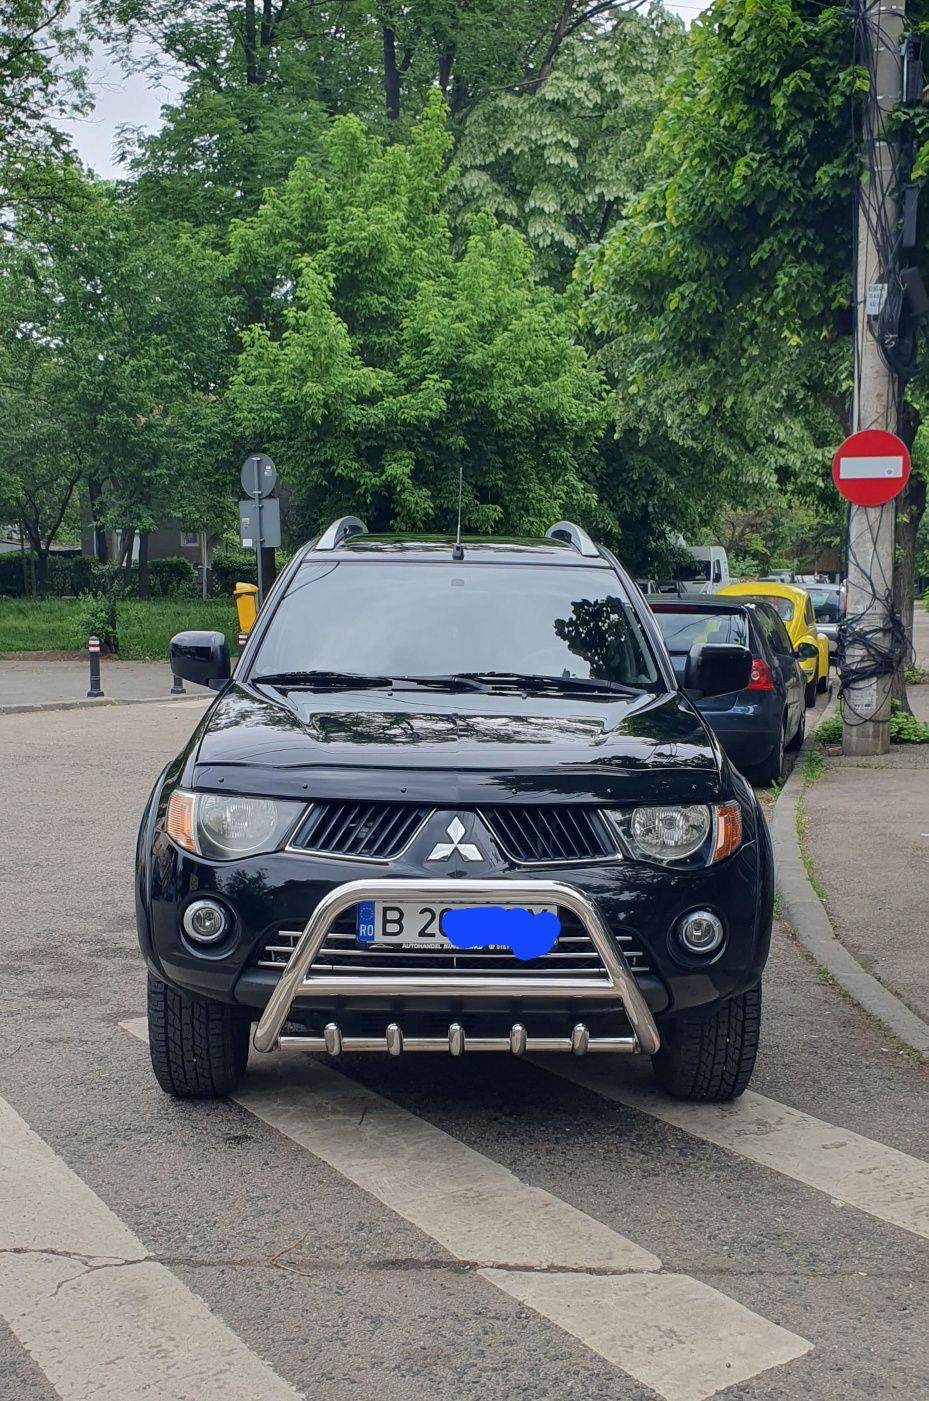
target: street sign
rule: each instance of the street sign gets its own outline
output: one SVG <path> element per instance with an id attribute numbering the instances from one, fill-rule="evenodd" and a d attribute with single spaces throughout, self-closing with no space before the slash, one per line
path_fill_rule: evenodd
<path id="1" fill-rule="evenodd" d="M 252 500 L 239 500 L 239 520 L 240 542 L 244 549 L 277 548 L 281 545 L 280 502 L 276 497 L 258 501 Z"/>
<path id="2" fill-rule="evenodd" d="M 905 486 L 910 474 L 911 463 L 909 451 L 903 441 L 894 434 L 878 429 L 866 429 L 851 435 L 840 447 L 833 460 L 833 478 L 837 489 L 842 496 L 859 506 L 879 506 L 895 498 Z"/>
<path id="3" fill-rule="evenodd" d="M 242 491 L 253 498 L 269 496 L 276 483 L 276 471 L 273 461 L 266 454 L 253 454 L 246 458 L 242 466 L 240 477 Z"/>

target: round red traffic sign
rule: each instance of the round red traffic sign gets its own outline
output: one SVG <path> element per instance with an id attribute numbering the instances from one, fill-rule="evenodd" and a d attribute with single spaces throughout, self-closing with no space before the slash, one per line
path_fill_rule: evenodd
<path id="1" fill-rule="evenodd" d="M 855 504 L 866 506 L 878 506 L 890 501 L 902 491 L 910 475 L 911 463 L 909 451 L 903 441 L 897 436 L 884 430 L 868 429 L 853 434 L 845 440 L 833 459 L 833 479 L 840 494 Z"/>

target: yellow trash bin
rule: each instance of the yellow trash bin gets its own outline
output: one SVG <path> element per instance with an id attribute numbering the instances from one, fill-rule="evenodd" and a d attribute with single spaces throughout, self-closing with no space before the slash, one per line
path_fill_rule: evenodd
<path id="1" fill-rule="evenodd" d="M 240 634 L 248 634 L 254 625 L 257 614 L 257 586 L 250 583 L 236 582 L 233 591 L 237 613 Z"/>

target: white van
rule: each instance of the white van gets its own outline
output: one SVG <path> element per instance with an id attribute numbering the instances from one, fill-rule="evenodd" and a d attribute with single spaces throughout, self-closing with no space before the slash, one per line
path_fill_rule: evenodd
<path id="1" fill-rule="evenodd" d="M 694 563 L 683 563 L 676 568 L 673 576 L 681 593 L 711 594 L 731 581 L 727 554 L 724 548 L 718 545 L 700 546 L 685 545 L 684 549 Z"/>

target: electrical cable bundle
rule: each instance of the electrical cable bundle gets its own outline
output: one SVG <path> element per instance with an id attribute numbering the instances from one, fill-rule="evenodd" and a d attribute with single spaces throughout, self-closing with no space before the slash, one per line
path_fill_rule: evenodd
<path id="1" fill-rule="evenodd" d="M 900 381 L 915 369 L 915 322 L 905 329 L 907 286 L 899 271 L 902 232 L 885 192 L 890 188 L 897 195 L 912 166 L 912 152 L 902 157 L 893 140 L 882 139 L 880 132 L 860 129 L 854 102 L 852 106 L 852 139 L 854 152 L 864 160 L 853 217 L 854 266 L 857 271 L 861 254 L 858 219 L 863 218 L 876 259 L 875 267 L 866 266 L 863 287 L 883 286 L 882 302 L 864 321 L 893 380 L 892 399 L 886 421 L 861 421 L 859 392 L 855 429 L 880 428 L 897 431 L 900 411 Z M 869 561 L 858 558 L 846 524 L 846 556 L 859 591 L 864 590 L 863 605 L 847 613 L 839 629 L 840 696 L 845 724 L 857 725 L 874 719 L 874 707 L 866 714 L 856 707 L 853 690 L 895 675 L 912 653 L 902 615 L 894 605 L 892 578 L 871 576 Z M 867 8 L 864 0 L 857 0 L 854 19 L 853 61 L 868 70 L 870 93 L 879 93 L 876 54 L 897 47 L 885 30 L 880 8 Z M 861 320 L 855 280 L 855 385 L 861 385 L 862 347 L 859 331 Z M 866 517 L 873 547 L 885 520 L 884 511 L 895 509 L 892 502 L 878 509 L 870 509 Z M 872 548 L 871 559 L 879 560 L 878 551 Z M 881 169 L 880 160 L 891 162 Z M 903 58 L 899 58 L 902 81 Z"/>

